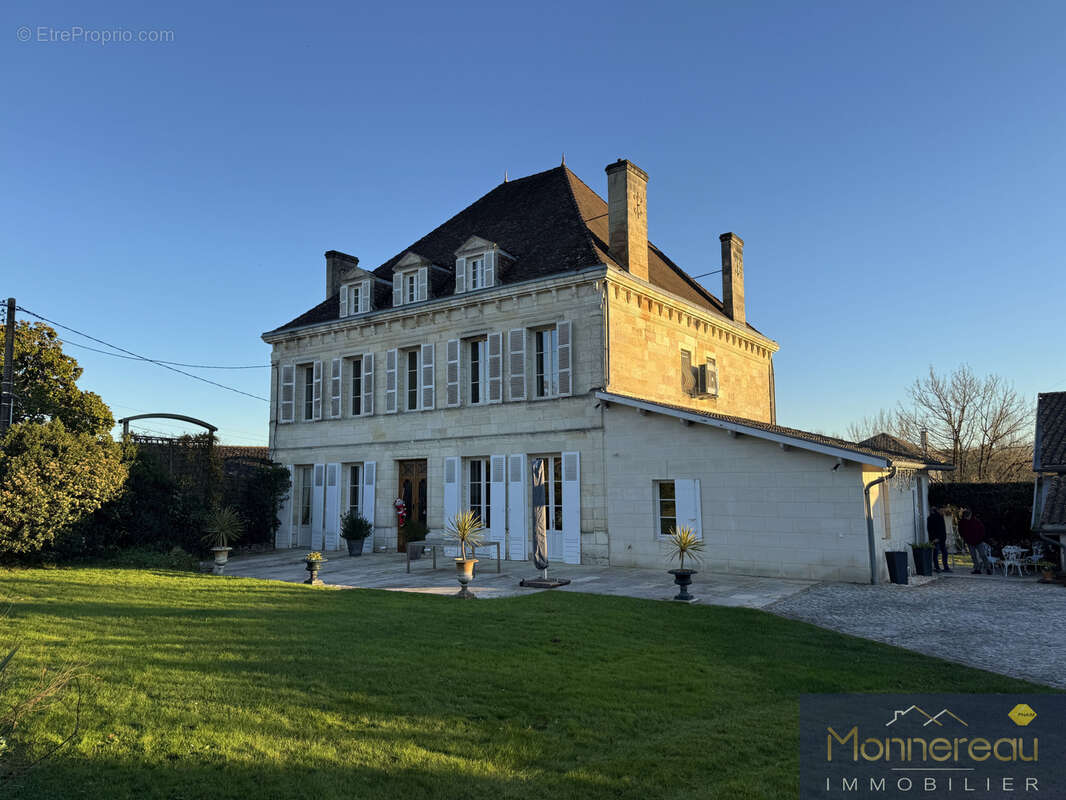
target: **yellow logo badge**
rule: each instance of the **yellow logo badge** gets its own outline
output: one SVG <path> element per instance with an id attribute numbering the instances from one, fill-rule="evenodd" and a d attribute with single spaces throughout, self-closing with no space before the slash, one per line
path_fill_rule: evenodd
<path id="1" fill-rule="evenodd" d="M 1032 720 L 1036 718 L 1036 713 L 1028 704 L 1020 703 L 1013 708 L 1007 715 L 1017 726 L 1027 726 Z"/>

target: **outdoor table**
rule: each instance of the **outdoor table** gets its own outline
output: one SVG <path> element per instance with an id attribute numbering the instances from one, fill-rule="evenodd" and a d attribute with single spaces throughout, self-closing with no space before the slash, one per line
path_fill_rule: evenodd
<path id="1" fill-rule="evenodd" d="M 427 550 L 431 551 L 432 555 L 433 569 L 437 569 L 437 550 L 443 552 L 443 548 L 446 543 L 437 541 L 424 541 L 420 542 L 413 542 L 409 544 L 421 544 Z M 472 548 L 475 554 L 478 548 L 490 547 L 494 546 L 496 551 L 496 572 L 501 573 L 501 559 L 500 542 L 496 541 L 490 541 L 478 546 L 479 547 Z M 411 562 L 410 547 L 408 547 L 406 555 L 406 572 L 410 574 L 411 568 Z"/>

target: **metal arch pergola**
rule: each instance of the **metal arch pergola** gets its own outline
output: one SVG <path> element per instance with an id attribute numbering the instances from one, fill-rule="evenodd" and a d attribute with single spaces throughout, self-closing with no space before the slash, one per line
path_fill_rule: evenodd
<path id="1" fill-rule="evenodd" d="M 206 429 L 212 435 L 218 430 L 217 427 L 198 419 L 183 415 L 166 413 L 147 413 L 127 417 L 117 420 L 123 425 L 123 438 L 129 434 L 129 422 L 144 419 L 168 419 L 182 421 L 197 425 Z"/>

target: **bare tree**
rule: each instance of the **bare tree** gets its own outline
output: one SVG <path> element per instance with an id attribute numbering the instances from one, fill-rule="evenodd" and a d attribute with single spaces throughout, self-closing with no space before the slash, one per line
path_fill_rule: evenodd
<path id="1" fill-rule="evenodd" d="M 898 411 L 881 409 L 877 414 L 865 417 L 858 421 L 850 423 L 845 430 L 844 438 L 854 442 L 862 441 L 881 433 L 888 433 L 901 438 L 906 438 L 902 433 Z"/>

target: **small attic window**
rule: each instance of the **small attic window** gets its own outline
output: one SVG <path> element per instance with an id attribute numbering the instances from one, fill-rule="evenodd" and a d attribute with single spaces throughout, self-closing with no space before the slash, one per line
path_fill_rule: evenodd
<path id="1" fill-rule="evenodd" d="M 495 286 L 497 254 L 494 250 L 456 258 L 456 286 L 455 290 L 457 294 L 489 288 Z"/>
<path id="2" fill-rule="evenodd" d="M 393 278 L 393 306 L 397 307 L 423 301 L 428 299 L 428 267 L 419 268 L 395 272 Z"/>
<path id="3" fill-rule="evenodd" d="M 371 282 L 368 278 L 354 283 L 345 284 L 340 287 L 340 317 L 346 317 L 369 312 L 372 304 Z"/>

